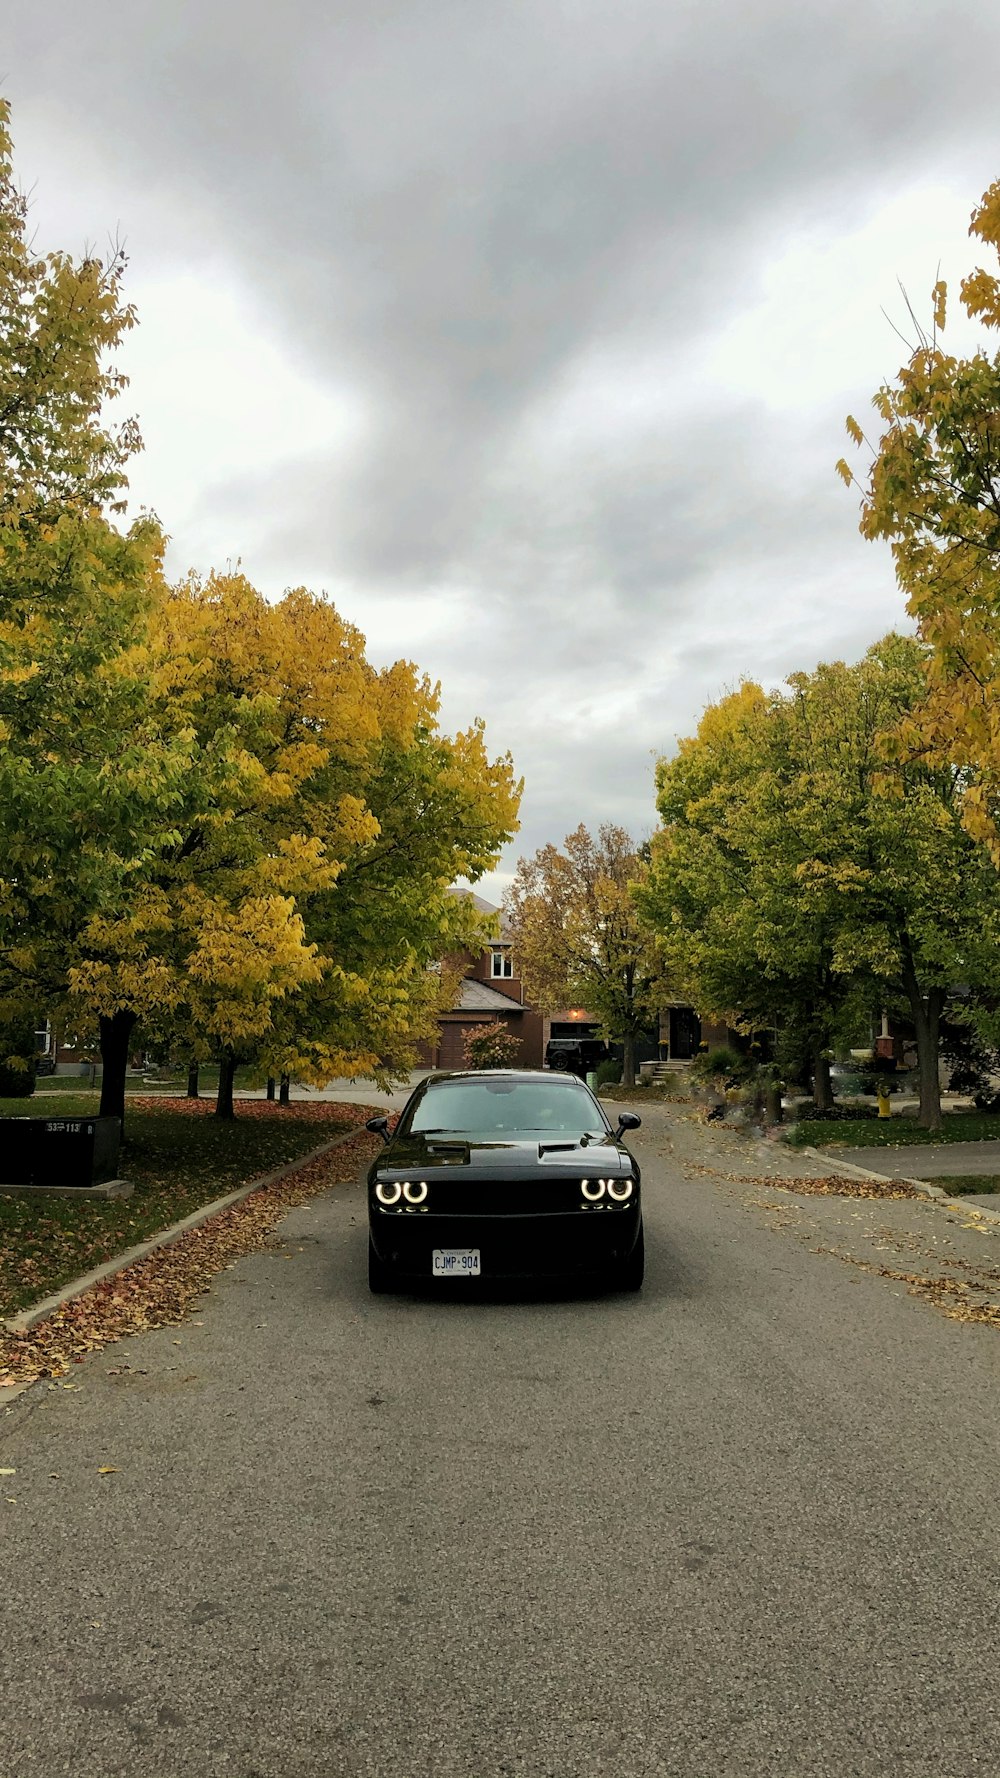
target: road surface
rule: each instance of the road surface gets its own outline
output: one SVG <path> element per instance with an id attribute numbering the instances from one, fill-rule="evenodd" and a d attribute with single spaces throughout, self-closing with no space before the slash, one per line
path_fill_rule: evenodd
<path id="1" fill-rule="evenodd" d="M 367 1295 L 363 1191 L 348 1186 L 291 1213 L 281 1246 L 226 1271 L 186 1324 L 133 1337 L 19 1398 L 0 1418 L 3 1616 L 0 1650 L 0 1778 L 388 1778 L 855 1778 L 994 1778 L 1000 1767 L 1000 1700 L 996 1656 L 1000 1602 L 1000 1328 L 952 1320 L 891 1272 L 959 1279 L 1000 1269 L 1000 1238 L 932 1205 L 793 1195 L 753 1174 L 822 1172 L 791 1155 L 760 1161 L 730 1132 L 697 1131 L 676 1111 L 652 1108 L 635 1145 L 645 1168 L 648 1276 L 643 1295 L 469 1302 Z"/>

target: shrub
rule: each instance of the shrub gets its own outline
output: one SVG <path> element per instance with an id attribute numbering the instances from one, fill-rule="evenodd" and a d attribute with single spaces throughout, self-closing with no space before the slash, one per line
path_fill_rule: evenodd
<path id="1" fill-rule="evenodd" d="M 607 1058 L 599 1064 L 595 1071 L 595 1084 L 597 1089 L 610 1085 L 620 1085 L 622 1078 L 622 1066 L 620 1062 L 612 1058 Z"/>
<path id="2" fill-rule="evenodd" d="M 473 1070 L 504 1069 L 513 1065 L 520 1047 L 519 1039 L 498 1021 L 473 1028 L 466 1036 L 464 1042 L 464 1059 L 466 1068 Z"/>
<path id="3" fill-rule="evenodd" d="M 698 1079 L 705 1081 L 717 1081 L 728 1087 L 734 1087 L 747 1081 L 755 1072 L 756 1064 L 753 1058 L 744 1055 L 729 1046 L 721 1046 L 698 1056 L 692 1065 L 692 1074 Z"/>

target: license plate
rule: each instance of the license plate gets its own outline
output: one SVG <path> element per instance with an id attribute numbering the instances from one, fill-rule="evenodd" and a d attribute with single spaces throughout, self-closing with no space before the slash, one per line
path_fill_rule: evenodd
<path id="1" fill-rule="evenodd" d="M 434 1276 L 481 1276 L 480 1249 L 434 1249 L 432 1253 L 432 1272 Z"/>

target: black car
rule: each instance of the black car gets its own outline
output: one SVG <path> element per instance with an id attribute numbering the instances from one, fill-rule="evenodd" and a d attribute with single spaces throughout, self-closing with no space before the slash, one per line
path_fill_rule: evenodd
<path id="1" fill-rule="evenodd" d="M 641 1123 L 635 1113 L 622 1113 L 615 1130 L 589 1088 L 571 1076 L 540 1072 L 483 1072 L 433 1074 L 421 1082 L 409 1099 L 391 1136 L 386 1117 L 370 1119 L 367 1128 L 382 1134 L 387 1146 L 369 1168 L 369 1284 L 373 1292 L 386 1292 L 405 1282 L 424 1280 L 451 1290 L 458 1279 L 506 1280 L 533 1277 L 600 1277 L 618 1289 L 639 1290 L 643 1280 L 644 1248 L 639 1166 L 620 1138 Z"/>
<path id="2" fill-rule="evenodd" d="M 557 1071 L 573 1073 L 583 1077 L 611 1055 L 609 1046 L 601 1039 L 584 1036 L 569 1038 L 550 1038 L 546 1046 L 545 1059 L 546 1066 Z"/>

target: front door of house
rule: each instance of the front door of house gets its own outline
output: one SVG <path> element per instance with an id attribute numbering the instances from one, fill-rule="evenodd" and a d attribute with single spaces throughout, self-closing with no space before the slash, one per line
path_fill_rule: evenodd
<path id="1" fill-rule="evenodd" d="M 684 1006 L 671 1008 L 670 1013 L 670 1058 L 677 1060 L 688 1060 L 696 1055 L 701 1036 L 700 1022 L 693 1008 Z"/>

